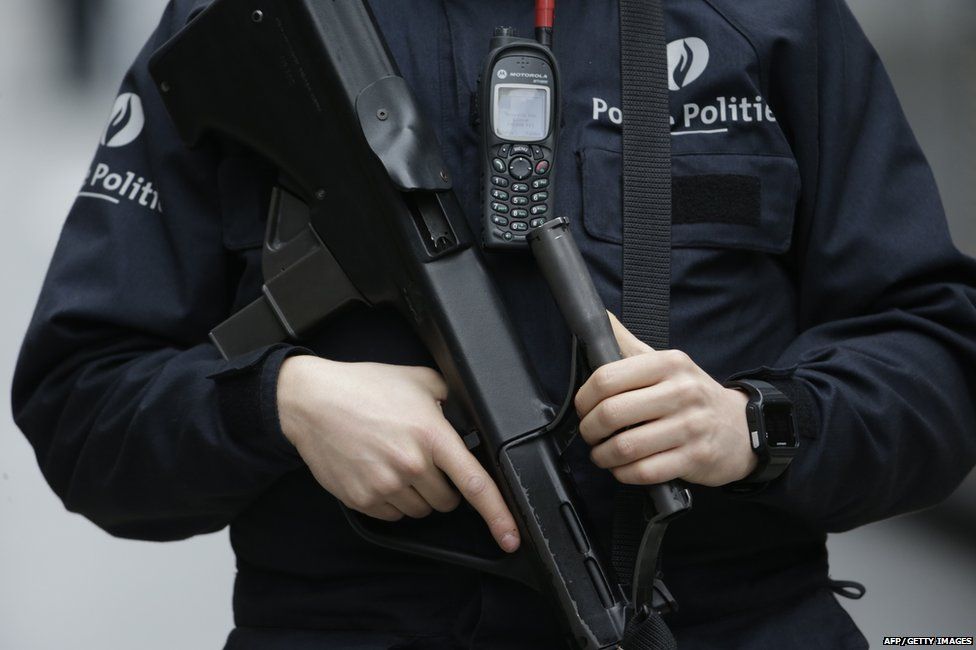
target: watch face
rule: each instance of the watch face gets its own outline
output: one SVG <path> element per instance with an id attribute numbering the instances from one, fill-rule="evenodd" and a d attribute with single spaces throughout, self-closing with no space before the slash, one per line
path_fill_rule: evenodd
<path id="1" fill-rule="evenodd" d="M 764 421 L 767 438 L 767 443 L 770 448 L 790 448 L 795 447 L 797 443 L 792 414 L 792 405 L 784 403 L 770 403 L 765 405 L 764 412 Z"/>

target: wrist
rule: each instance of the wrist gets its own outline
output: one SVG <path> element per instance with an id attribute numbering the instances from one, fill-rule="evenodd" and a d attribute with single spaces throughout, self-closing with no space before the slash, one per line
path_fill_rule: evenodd
<path id="1" fill-rule="evenodd" d="M 747 416 L 747 408 L 749 401 L 748 395 L 742 391 L 731 388 L 725 388 L 729 402 L 732 416 L 731 420 L 734 439 L 735 459 L 736 470 L 732 482 L 741 481 L 755 471 L 759 464 L 759 460 L 752 447 L 750 440 L 750 431 Z"/>
<path id="2" fill-rule="evenodd" d="M 301 447 L 304 437 L 309 430 L 308 410 L 314 398 L 321 398 L 321 392 L 314 378 L 320 375 L 322 365 L 336 363 L 310 355 L 296 355 L 288 358 L 281 365 L 278 377 L 276 393 L 279 421 L 282 434 L 296 449 Z"/>
<path id="3" fill-rule="evenodd" d="M 282 433 L 279 420 L 277 390 L 281 367 L 288 358 L 307 351 L 302 348 L 286 344 L 275 344 L 220 362 L 215 372 L 207 376 L 215 382 L 217 404 L 224 431 L 235 439 L 253 445 L 268 457 L 278 457 L 292 466 L 298 458 L 297 450 Z"/>
<path id="4" fill-rule="evenodd" d="M 768 382 L 754 379 L 740 379 L 727 384 L 726 388 L 733 388 L 741 391 L 748 395 L 748 403 L 746 407 L 746 415 L 750 446 L 758 460 L 758 464 L 751 473 L 739 480 L 741 484 L 752 487 L 765 484 L 777 478 L 786 471 L 796 453 L 799 443 L 796 433 L 796 424 L 792 401 L 787 395 Z"/>

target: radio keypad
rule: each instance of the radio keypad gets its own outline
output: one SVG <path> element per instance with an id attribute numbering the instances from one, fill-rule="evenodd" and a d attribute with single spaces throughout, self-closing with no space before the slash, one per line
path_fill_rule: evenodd
<path id="1" fill-rule="evenodd" d="M 538 145 L 503 144 L 493 150 L 492 167 L 497 174 L 491 177 L 490 195 L 493 200 L 490 204 L 490 219 L 494 236 L 508 242 L 525 242 L 527 232 L 546 223 L 550 208 L 548 204 L 551 194 L 549 190 L 551 182 L 547 176 L 551 170 L 551 151 Z"/>

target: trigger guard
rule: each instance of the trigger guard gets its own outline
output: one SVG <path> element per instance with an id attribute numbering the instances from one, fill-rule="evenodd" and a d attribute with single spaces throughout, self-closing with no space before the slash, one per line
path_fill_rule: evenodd
<path id="1" fill-rule="evenodd" d="M 538 591 L 542 591 L 534 575 L 525 553 L 522 549 L 514 553 L 496 558 L 491 558 L 444 547 L 439 547 L 413 540 L 406 536 L 381 533 L 375 530 L 371 524 L 373 519 L 361 513 L 352 510 L 340 503 L 341 508 L 353 530 L 365 540 L 382 547 L 490 574 L 518 582 Z"/>

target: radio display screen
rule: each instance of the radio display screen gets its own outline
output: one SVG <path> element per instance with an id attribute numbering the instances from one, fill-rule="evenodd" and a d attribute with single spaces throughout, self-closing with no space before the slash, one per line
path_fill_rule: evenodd
<path id="1" fill-rule="evenodd" d="M 495 96 L 493 116 L 494 130 L 497 137 L 503 140 L 528 142 L 542 140 L 548 135 L 550 123 L 549 88 L 519 84 L 502 84 L 495 87 Z"/>

